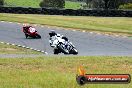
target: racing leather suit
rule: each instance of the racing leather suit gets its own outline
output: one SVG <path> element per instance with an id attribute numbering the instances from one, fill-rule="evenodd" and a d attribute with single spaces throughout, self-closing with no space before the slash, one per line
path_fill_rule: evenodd
<path id="1" fill-rule="evenodd" d="M 33 26 L 24 26 L 23 28 L 23 32 L 26 33 L 28 33 L 29 28 Z"/>
<path id="2" fill-rule="evenodd" d="M 67 48 L 68 40 L 69 42 L 68 38 L 62 35 L 58 34 L 57 34 L 54 36 L 50 37 L 50 41 L 52 41 L 56 38 L 54 37 L 59 37 L 65 40 L 65 44 Z M 51 48 L 52 46 L 52 44 L 50 43 Z"/>

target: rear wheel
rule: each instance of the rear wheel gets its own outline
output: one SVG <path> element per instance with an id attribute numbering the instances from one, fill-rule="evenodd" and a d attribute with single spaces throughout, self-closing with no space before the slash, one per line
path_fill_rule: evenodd
<path id="1" fill-rule="evenodd" d="M 54 54 L 59 54 L 60 53 L 58 49 L 54 49 Z"/>
<path id="2" fill-rule="evenodd" d="M 26 39 L 29 37 L 27 36 L 29 35 L 25 34 Z"/>

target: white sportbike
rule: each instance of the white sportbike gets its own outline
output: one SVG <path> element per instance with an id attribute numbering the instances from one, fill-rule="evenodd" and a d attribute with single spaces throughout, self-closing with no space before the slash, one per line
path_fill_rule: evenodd
<path id="1" fill-rule="evenodd" d="M 50 45 L 50 46 L 54 48 L 54 54 L 64 53 L 65 54 L 72 54 L 77 55 L 78 53 L 77 49 L 75 47 L 71 42 L 67 41 L 64 41 L 66 40 L 61 38 L 61 37 L 60 37 L 55 36 L 51 37 L 49 41 Z"/>

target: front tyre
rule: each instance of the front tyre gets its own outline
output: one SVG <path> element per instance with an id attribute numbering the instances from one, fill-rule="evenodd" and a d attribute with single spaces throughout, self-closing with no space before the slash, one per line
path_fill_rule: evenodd
<path id="1" fill-rule="evenodd" d="M 42 37 L 38 34 L 36 34 L 36 38 L 42 39 L 40 38 Z"/>
<path id="2" fill-rule="evenodd" d="M 77 49 L 73 48 L 72 50 L 72 54 L 75 55 L 79 54 L 78 53 Z"/>

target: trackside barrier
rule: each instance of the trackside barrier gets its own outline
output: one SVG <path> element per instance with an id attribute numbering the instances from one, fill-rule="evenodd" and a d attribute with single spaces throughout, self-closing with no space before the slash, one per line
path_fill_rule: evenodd
<path id="1" fill-rule="evenodd" d="M 71 9 L 62 9 L 46 8 L 31 8 L 15 7 L 0 7 L 0 13 L 8 13 L 23 14 L 39 14 L 54 15 L 62 15 L 77 16 L 99 16 L 114 17 L 132 17 L 132 10 L 85 10 L 79 9 L 75 10 Z"/>

